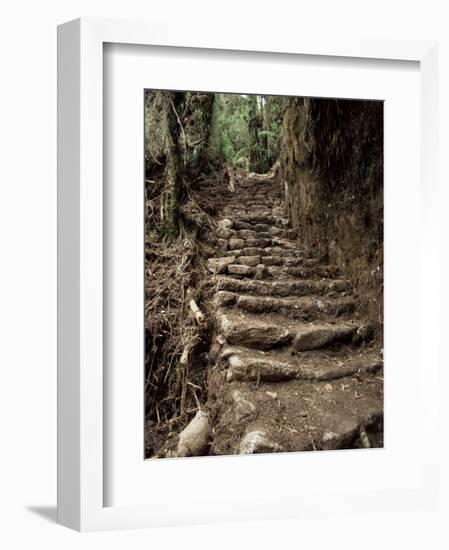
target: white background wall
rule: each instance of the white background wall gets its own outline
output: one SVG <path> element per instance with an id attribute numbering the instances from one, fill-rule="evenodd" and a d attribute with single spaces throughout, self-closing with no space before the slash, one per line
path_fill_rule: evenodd
<path id="1" fill-rule="evenodd" d="M 393 517 L 360 515 L 350 518 L 330 518 L 325 522 L 313 519 L 227 526 L 180 528 L 167 530 L 103 533 L 79 535 L 54 524 L 56 494 L 56 25 L 79 16 L 113 17 L 131 19 L 151 19 L 154 15 L 180 18 L 197 34 L 210 19 L 228 23 L 231 36 L 233 21 L 247 22 L 249 33 L 253 25 L 264 26 L 268 32 L 301 33 L 302 27 L 315 28 L 317 34 L 362 30 L 370 35 L 425 37 L 441 39 L 440 117 L 442 130 L 440 134 L 441 182 L 448 183 L 446 164 L 449 128 L 447 99 L 449 95 L 449 56 L 448 17 L 444 10 L 444 1 L 334 1 L 242 0 L 211 1 L 91 0 L 41 1 L 18 0 L 2 5 L 1 13 L 0 160 L 0 477 L 0 547 L 7 549 L 32 547 L 59 548 L 177 548 L 279 548 L 372 548 L 400 546 L 410 548 L 448 548 L 449 535 L 443 524 L 449 515 L 447 474 L 443 471 L 445 509 L 412 515 L 399 512 Z M 443 250 L 447 249 L 449 193 L 446 186 L 441 191 Z M 448 421 L 448 408 L 444 401 L 448 378 L 444 372 L 441 379 L 442 413 Z M 447 422 L 442 422 L 442 451 L 448 455 Z M 445 252 L 442 281 L 448 280 L 447 252 Z M 426 444 L 418 433 L 411 446 Z M 443 337 L 447 332 L 448 324 L 441 315 Z M 447 291 L 441 300 L 447 305 Z"/>

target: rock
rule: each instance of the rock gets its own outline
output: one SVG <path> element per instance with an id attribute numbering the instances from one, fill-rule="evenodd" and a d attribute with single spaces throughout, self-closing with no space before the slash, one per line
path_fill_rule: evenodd
<path id="1" fill-rule="evenodd" d="M 200 456 L 204 454 L 208 447 L 210 437 L 212 432 L 212 428 L 208 414 L 203 411 L 198 410 L 195 416 L 181 433 L 176 451 L 176 456 L 180 457 L 193 456 Z"/>
<path id="2" fill-rule="evenodd" d="M 239 238 L 249 239 L 258 237 L 257 236 L 257 232 L 252 230 L 244 229 L 246 230 L 239 230 L 238 233 Z"/>
<path id="3" fill-rule="evenodd" d="M 226 291 L 217 291 L 214 295 L 213 302 L 215 307 L 217 307 L 217 308 L 231 305 L 235 302 L 236 296 L 234 293 Z"/>
<path id="4" fill-rule="evenodd" d="M 246 238 L 245 241 L 245 247 L 254 248 L 259 248 L 261 247 L 259 239 L 255 238 Z"/>
<path id="5" fill-rule="evenodd" d="M 272 227 L 271 227 L 270 231 L 273 236 L 279 236 L 284 235 L 284 230 L 280 228 L 274 226 Z"/>
<path id="6" fill-rule="evenodd" d="M 285 297 L 290 296 L 301 296 L 310 293 L 317 293 L 327 290 L 326 282 L 316 281 L 306 281 L 286 280 L 280 281 L 244 280 L 227 277 L 219 277 L 217 280 L 217 285 L 220 290 L 226 290 L 234 292 L 242 292 L 256 294 L 260 297 L 275 296 Z"/>
<path id="7" fill-rule="evenodd" d="M 239 256 L 236 261 L 237 263 L 253 267 L 257 266 L 260 262 L 260 256 L 255 255 L 257 256 Z"/>
<path id="8" fill-rule="evenodd" d="M 226 239 L 218 238 L 217 241 L 218 248 L 220 251 L 225 252 L 228 248 L 228 242 Z"/>
<path id="9" fill-rule="evenodd" d="M 255 247 L 246 247 L 241 251 L 243 256 L 260 256 L 264 254 L 264 250 L 263 248 Z"/>
<path id="10" fill-rule="evenodd" d="M 300 368 L 296 365 L 285 362 L 275 360 L 268 357 L 253 356 L 244 354 L 234 354 L 229 356 L 228 361 L 229 366 L 226 375 L 227 382 L 238 381 L 252 381 L 275 382 L 285 381 L 300 378 L 301 374 Z"/>
<path id="11" fill-rule="evenodd" d="M 264 264 L 267 266 L 279 266 L 283 264 L 283 260 L 281 256 L 265 256 L 263 259 Z"/>
<path id="12" fill-rule="evenodd" d="M 207 260 L 208 268 L 212 273 L 221 274 L 227 272 L 227 266 L 235 262 L 235 256 L 229 256 L 227 257 L 211 258 Z"/>
<path id="13" fill-rule="evenodd" d="M 352 311 L 355 306 L 353 300 L 349 298 L 344 298 L 337 300 L 318 300 L 314 297 L 304 296 L 281 298 L 266 296 L 239 295 L 237 301 L 237 306 L 246 311 L 253 313 L 280 313 L 295 319 L 299 319 L 310 320 L 322 317 L 329 314 L 337 316 Z M 274 292 L 276 283 L 272 283 Z M 280 294 L 281 286 L 276 294 Z M 299 294 L 299 288 L 295 291 Z M 281 295 L 289 295 L 287 293 Z"/>
<path id="14" fill-rule="evenodd" d="M 265 431 L 261 430 L 255 430 L 247 433 L 241 440 L 239 448 L 239 454 L 252 454 L 261 453 L 280 452 L 284 449 L 278 444 L 269 440 Z"/>
<path id="15" fill-rule="evenodd" d="M 218 229 L 232 229 L 233 225 L 234 222 L 230 219 L 229 218 L 225 218 L 218 221 L 217 226 Z"/>
<path id="16" fill-rule="evenodd" d="M 358 422 L 350 417 L 345 417 L 337 414 L 333 415 L 324 415 L 321 421 L 322 425 L 326 427 L 321 439 L 321 445 L 323 449 L 327 450 L 344 448 L 350 447 L 351 443 L 357 436 L 359 427 Z"/>
<path id="17" fill-rule="evenodd" d="M 224 239 L 229 239 L 234 233 L 233 229 L 218 228 L 216 232 L 217 237 Z"/>
<path id="18" fill-rule="evenodd" d="M 247 265 L 231 264 L 227 267 L 229 274 L 233 274 L 247 276 L 252 276 L 254 273 L 254 268 Z"/>
<path id="19" fill-rule="evenodd" d="M 219 319 L 219 324 L 222 332 L 228 342 L 232 344 L 241 344 L 250 347 L 257 347 L 260 349 L 268 349 L 275 346 L 285 344 L 290 340 L 291 336 L 288 330 L 275 324 L 266 323 L 261 320 L 235 316 L 228 314 L 222 314 Z"/>
<path id="20" fill-rule="evenodd" d="M 228 244 L 230 250 L 235 250 L 243 248 L 245 243 L 243 239 L 234 238 L 230 238 L 232 239 L 229 239 Z"/>
<path id="21" fill-rule="evenodd" d="M 346 342 L 350 341 L 357 327 L 353 325 L 312 325 L 299 330 L 294 337 L 292 345 L 298 351 L 304 351 L 322 348 L 333 344 Z"/>
<path id="22" fill-rule="evenodd" d="M 298 266 L 302 264 L 303 260 L 301 257 L 287 257 L 285 258 L 284 259 L 284 265 L 288 267 L 294 267 Z"/>
<path id="23" fill-rule="evenodd" d="M 266 268 L 264 264 L 260 264 L 258 265 L 257 265 L 254 276 L 255 279 L 258 280 L 263 279 L 266 272 Z"/>
<path id="24" fill-rule="evenodd" d="M 271 226 L 267 224 L 259 223 L 258 223 L 254 225 L 254 230 L 258 232 L 269 232 L 271 228 Z"/>
<path id="25" fill-rule="evenodd" d="M 255 412 L 256 408 L 254 404 L 249 401 L 244 397 L 243 393 L 237 390 L 234 390 L 231 395 L 233 403 L 233 410 L 235 417 L 236 422 L 240 422 L 242 420 L 251 416 Z"/>
<path id="26" fill-rule="evenodd" d="M 249 229 L 252 227 L 250 223 L 241 221 L 235 221 L 234 224 L 234 228 L 237 230 L 245 229 Z"/>
<path id="27" fill-rule="evenodd" d="M 368 324 L 364 324 L 359 326 L 353 336 L 353 343 L 358 344 L 364 342 L 370 342 L 374 337 L 374 327 Z"/>

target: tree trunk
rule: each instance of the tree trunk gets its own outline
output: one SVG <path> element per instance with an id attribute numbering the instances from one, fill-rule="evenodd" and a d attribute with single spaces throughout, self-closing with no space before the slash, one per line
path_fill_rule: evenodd
<path id="1" fill-rule="evenodd" d="M 164 176 L 165 184 L 161 199 L 161 218 L 164 236 L 171 238 L 175 238 L 179 232 L 179 212 L 181 193 L 182 171 L 183 167 L 181 142 L 183 129 L 179 114 L 180 108 L 182 104 L 184 94 L 176 92 L 160 92 L 162 97 L 162 110 L 165 127 L 163 131 L 164 137 L 164 145 L 165 161 Z"/>

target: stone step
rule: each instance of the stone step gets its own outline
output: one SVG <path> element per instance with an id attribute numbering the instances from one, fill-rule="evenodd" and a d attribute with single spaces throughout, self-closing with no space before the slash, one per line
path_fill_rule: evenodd
<path id="1" fill-rule="evenodd" d="M 238 275 L 242 277 L 261 279 L 269 281 L 282 280 L 288 278 L 306 279 L 309 278 L 332 278 L 338 276 L 338 267 L 330 265 L 308 265 L 303 259 L 298 258 L 297 265 L 281 265 L 273 265 L 272 257 L 268 256 L 268 262 L 264 261 L 266 257 L 259 254 L 253 254 L 257 248 L 250 248 L 241 250 L 231 250 L 234 254 L 225 257 L 229 258 L 233 258 L 233 261 L 220 261 L 220 265 L 224 264 L 228 265 L 215 273 L 228 273 Z M 250 266 L 254 269 L 239 269 L 238 265 L 245 266 Z M 275 260 L 276 264 L 285 262 Z M 255 263 L 256 259 L 261 261 L 257 264 Z M 242 255 L 239 255 L 244 251 L 248 252 Z M 243 260 L 238 259 L 243 257 Z"/>
<path id="2" fill-rule="evenodd" d="M 260 223 L 270 225 L 274 225 L 281 228 L 289 228 L 289 220 L 286 218 L 271 215 L 270 213 L 266 214 L 258 214 L 242 212 L 237 212 L 233 211 L 225 212 L 223 210 L 223 214 L 237 222 Z"/>
<path id="3" fill-rule="evenodd" d="M 275 266 L 298 267 L 298 266 L 305 267 L 313 267 L 319 264 L 319 259 L 311 258 L 306 258 L 299 256 L 293 256 L 285 254 L 285 250 L 283 250 L 285 255 L 261 256 L 261 262 L 267 266 Z"/>
<path id="4" fill-rule="evenodd" d="M 259 255 L 263 257 L 268 256 L 276 256 L 296 258 L 302 257 L 302 253 L 300 249 L 286 249 L 278 246 L 276 247 L 246 247 L 242 249 L 231 250 L 226 252 L 226 255 L 238 256 Z"/>
<path id="5" fill-rule="evenodd" d="M 268 265 L 263 273 L 263 277 L 266 279 L 273 279 L 275 280 L 287 278 L 297 278 L 301 279 L 306 278 L 312 278 L 316 277 L 321 278 L 332 278 L 337 276 L 339 271 L 337 266 L 319 264 L 314 266 L 306 265 L 299 265 L 295 266 L 289 265 L 284 265 L 280 266 L 276 265 L 272 266 Z"/>
<path id="6" fill-rule="evenodd" d="M 207 263 L 208 269 L 213 273 L 218 274 L 227 273 L 227 268 L 229 264 L 233 264 L 236 260 L 236 256 L 225 256 L 227 257 L 208 258 Z"/>
<path id="7" fill-rule="evenodd" d="M 312 295 L 306 293 L 301 296 L 291 296 L 284 298 L 279 298 L 271 296 L 236 295 L 235 306 L 243 311 L 255 314 L 268 314 L 272 313 L 284 316 L 291 319 L 313 320 L 331 317 L 337 317 L 346 316 L 354 312 L 355 308 L 355 302 L 354 298 L 346 296 L 329 298 Z"/>
<path id="8" fill-rule="evenodd" d="M 221 290 L 236 293 L 252 294 L 264 297 L 277 297 L 302 296 L 310 294 L 315 294 L 319 295 L 331 292 L 347 292 L 351 290 L 352 286 L 349 280 L 341 279 L 302 280 L 292 279 L 286 279 L 279 281 L 270 281 L 239 279 L 221 275 L 216 278 L 215 282 L 217 290 Z"/>
<path id="9" fill-rule="evenodd" d="M 218 227 L 216 231 L 217 237 L 226 239 L 233 238 L 244 238 L 242 239 L 250 238 L 254 239 L 261 238 L 273 238 L 275 242 L 282 242 L 282 240 L 289 242 L 294 241 L 297 237 L 296 231 L 292 229 L 285 229 L 274 226 L 270 226 L 266 224 L 250 224 L 242 221 L 239 226 L 243 224 L 246 228 L 222 227 Z M 296 242 L 293 246 L 297 246 Z"/>
<path id="10" fill-rule="evenodd" d="M 269 247 L 273 245 L 273 238 L 236 238 L 232 237 L 228 239 L 228 246 L 229 250 L 236 250 L 246 248 L 257 247 L 262 248 Z"/>
<path id="11" fill-rule="evenodd" d="M 352 323 L 314 323 L 310 324 L 277 317 L 261 318 L 261 316 L 248 314 L 240 314 L 233 310 L 218 310 L 216 317 L 217 331 L 223 336 L 228 344 L 236 345 L 265 350 L 278 346 L 290 346 L 293 351 L 307 351 L 349 342 L 360 343 L 361 339 L 369 339 L 372 334 L 365 325 Z"/>
<path id="12" fill-rule="evenodd" d="M 378 351 L 366 350 L 357 351 L 353 349 L 330 353 L 324 350 L 317 354 L 300 354 L 293 356 L 274 350 L 263 352 L 235 346 L 224 346 L 221 353 L 220 357 L 226 368 L 226 378 L 228 382 L 242 381 L 277 382 L 292 380 L 310 380 L 314 381 L 333 380 L 350 376 L 378 372 L 383 368 L 383 357 Z"/>
<path id="13" fill-rule="evenodd" d="M 316 262 L 312 259 L 289 257 L 284 258 L 280 256 L 273 257 L 269 256 L 261 256 L 259 253 L 265 249 L 253 248 L 248 248 L 241 251 L 228 251 L 230 254 L 223 257 L 209 258 L 207 262 L 209 270 L 213 273 L 220 274 L 227 273 L 229 264 L 245 265 L 253 267 L 262 264 L 267 267 L 284 265 L 288 267 L 294 267 L 298 266 L 307 267 L 314 266 Z M 250 254 L 236 256 L 236 252 L 242 252 L 244 251 L 250 252 Z"/>
<path id="14" fill-rule="evenodd" d="M 221 312 L 219 310 L 217 320 L 217 329 L 220 335 L 224 337 L 229 344 L 239 345 L 243 345 L 264 350 L 283 345 L 287 345 L 291 342 L 292 336 L 288 329 L 277 324 L 267 322 L 255 317 L 240 316 L 235 314 Z"/>

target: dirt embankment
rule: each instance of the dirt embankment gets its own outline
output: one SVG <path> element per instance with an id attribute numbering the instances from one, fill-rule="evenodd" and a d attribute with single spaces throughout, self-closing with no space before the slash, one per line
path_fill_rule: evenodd
<path id="1" fill-rule="evenodd" d="M 290 98 L 287 104 L 283 124 L 281 151 L 277 171 L 277 181 L 285 190 L 287 210 L 293 227 L 300 229 L 303 245 L 330 262 L 338 265 L 353 281 L 363 299 L 368 317 L 380 327 L 383 316 L 383 103 L 379 101 L 333 100 L 298 98 Z"/>

